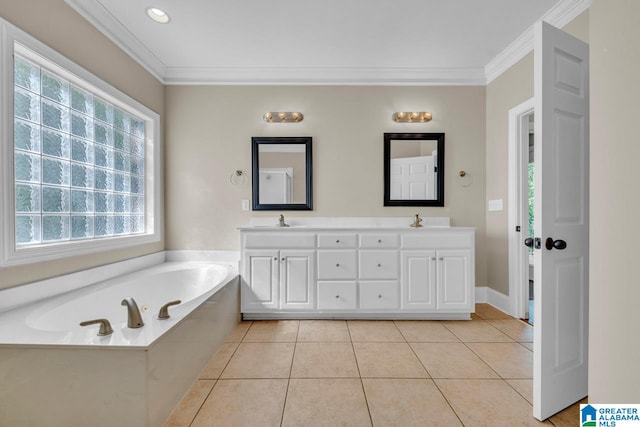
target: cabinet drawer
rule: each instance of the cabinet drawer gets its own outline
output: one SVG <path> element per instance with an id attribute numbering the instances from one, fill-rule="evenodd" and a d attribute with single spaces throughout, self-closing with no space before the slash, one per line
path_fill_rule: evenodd
<path id="1" fill-rule="evenodd" d="M 402 236 L 402 249 L 433 249 L 470 248 L 474 248 L 474 237 L 472 232 L 446 232 L 432 233 L 419 231 L 419 232 L 406 234 Z"/>
<path id="2" fill-rule="evenodd" d="M 323 310 L 356 309 L 356 282 L 318 282 L 318 309 Z"/>
<path id="3" fill-rule="evenodd" d="M 318 251 L 318 277 L 320 280 L 335 279 L 356 279 L 356 250 L 326 250 L 324 251 Z"/>
<path id="4" fill-rule="evenodd" d="M 359 253 L 359 278 L 364 279 L 398 279 L 398 251 L 394 250 L 361 250 Z"/>
<path id="5" fill-rule="evenodd" d="M 360 234 L 360 248 L 397 248 L 399 243 L 399 235 L 394 233 L 376 233 L 366 234 Z"/>
<path id="6" fill-rule="evenodd" d="M 338 233 L 334 234 L 318 234 L 318 248 L 343 249 L 352 248 L 356 248 L 356 234 Z"/>
<path id="7" fill-rule="evenodd" d="M 252 233 L 244 234 L 243 239 L 245 248 L 257 249 L 270 248 L 283 249 L 306 248 L 311 249 L 315 248 L 315 242 L 316 238 L 315 234 L 305 234 L 288 232 L 270 233 Z"/>
<path id="8" fill-rule="evenodd" d="M 393 281 L 387 282 L 372 282 L 360 281 L 360 309 L 399 309 L 399 289 L 398 282 Z"/>

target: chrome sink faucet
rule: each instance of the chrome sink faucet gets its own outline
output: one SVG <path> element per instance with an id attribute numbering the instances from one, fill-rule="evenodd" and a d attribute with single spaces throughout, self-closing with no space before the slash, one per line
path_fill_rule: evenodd
<path id="1" fill-rule="evenodd" d="M 121 303 L 122 306 L 127 306 L 128 312 L 128 322 L 127 324 L 129 328 L 139 328 L 145 325 L 142 319 L 140 311 L 137 304 L 133 298 L 129 297 L 123 299 Z"/>
<path id="2" fill-rule="evenodd" d="M 421 224 L 423 220 L 424 219 L 420 218 L 419 214 L 416 214 L 415 217 L 414 222 L 409 226 L 416 228 L 423 227 L 423 225 Z"/>
<path id="3" fill-rule="evenodd" d="M 290 225 L 286 224 L 285 219 L 283 214 L 281 214 L 279 218 L 279 227 L 290 227 L 288 226 Z"/>

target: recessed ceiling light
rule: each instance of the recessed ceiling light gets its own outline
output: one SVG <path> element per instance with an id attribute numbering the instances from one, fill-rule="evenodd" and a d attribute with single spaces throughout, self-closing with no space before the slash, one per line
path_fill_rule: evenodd
<path id="1" fill-rule="evenodd" d="M 169 15 L 164 11 L 160 9 L 152 7 L 151 7 L 147 9 L 146 8 L 146 12 L 149 17 L 156 22 L 163 24 L 167 24 L 170 20 Z"/>

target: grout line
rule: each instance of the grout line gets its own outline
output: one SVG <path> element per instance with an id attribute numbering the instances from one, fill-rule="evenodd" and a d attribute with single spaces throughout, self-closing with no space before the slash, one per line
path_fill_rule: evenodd
<path id="1" fill-rule="evenodd" d="M 283 426 L 285 412 L 287 404 L 289 390 L 291 381 L 291 377 L 295 356 L 299 335 L 301 323 L 303 321 L 298 321 L 295 340 L 294 342 L 294 346 L 289 373 L 287 380 L 287 387 L 285 392 L 285 396 L 283 405 L 280 426 Z"/>
<path id="2" fill-rule="evenodd" d="M 371 425 L 373 426 L 373 421 L 371 411 L 366 392 L 364 386 L 363 379 L 361 374 L 358 360 L 352 336 L 351 335 L 351 331 L 349 327 L 349 323 L 347 320 L 347 330 L 350 338 L 355 361 L 359 379 L 368 413 Z"/>
<path id="3" fill-rule="evenodd" d="M 449 400 L 446 396 L 442 391 L 439 386 L 435 380 L 436 379 L 431 379 L 431 380 L 436 388 L 443 398 L 447 403 L 456 417 L 460 422 L 460 424 L 464 427 L 464 424 L 460 416 L 455 410 L 453 406 Z"/>
<path id="4" fill-rule="evenodd" d="M 189 427 L 191 426 L 197 417 L 205 403 L 206 403 L 208 399 L 211 395 L 213 391 L 213 390 L 218 383 L 218 380 L 215 380 L 213 385 L 200 405 L 197 410 L 192 419 L 189 423 Z M 200 381 L 197 378 L 196 381 Z"/>

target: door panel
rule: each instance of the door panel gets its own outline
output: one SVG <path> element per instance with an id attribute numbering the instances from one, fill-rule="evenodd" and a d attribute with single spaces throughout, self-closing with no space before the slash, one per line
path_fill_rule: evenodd
<path id="1" fill-rule="evenodd" d="M 315 275 L 313 264 L 314 251 L 283 251 L 280 251 L 280 267 L 281 265 L 280 277 L 282 294 L 281 309 L 315 309 L 315 302 L 313 292 L 313 286 Z"/>
<path id="2" fill-rule="evenodd" d="M 247 278 L 247 282 L 243 284 L 243 292 L 242 297 L 243 309 L 262 308 L 278 308 L 278 251 L 246 251 L 246 260 L 244 276 Z"/>
<path id="3" fill-rule="evenodd" d="M 436 309 L 436 255 L 435 251 L 426 251 L 401 251 L 402 264 L 401 268 L 403 303 L 403 309 Z"/>
<path id="4" fill-rule="evenodd" d="M 438 251 L 437 255 L 438 259 L 437 284 L 437 297 L 438 301 L 437 306 L 440 309 L 468 309 L 473 310 L 469 288 L 470 251 L 454 250 L 447 251 Z"/>
<path id="5" fill-rule="evenodd" d="M 535 274 L 534 382 L 534 416 L 542 421 L 587 395 L 588 351 L 588 302 L 589 210 L 589 68 L 588 45 L 545 23 L 536 24 L 535 67 L 535 214 L 535 234 L 544 243 L 548 238 L 566 241 L 566 249 L 547 248 L 543 245 L 534 251 L 536 269 Z"/>

